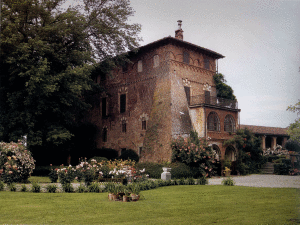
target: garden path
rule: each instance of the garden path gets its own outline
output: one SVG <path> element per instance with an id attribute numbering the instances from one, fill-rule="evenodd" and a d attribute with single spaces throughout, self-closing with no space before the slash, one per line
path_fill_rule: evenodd
<path id="1" fill-rule="evenodd" d="M 232 176 L 236 186 L 241 186 L 260 187 L 264 187 L 283 188 L 300 188 L 300 176 L 296 176 L 276 175 L 248 175 L 246 176 Z M 208 184 L 211 185 L 221 185 L 223 179 L 227 179 L 224 177 L 215 177 L 208 179 Z"/>

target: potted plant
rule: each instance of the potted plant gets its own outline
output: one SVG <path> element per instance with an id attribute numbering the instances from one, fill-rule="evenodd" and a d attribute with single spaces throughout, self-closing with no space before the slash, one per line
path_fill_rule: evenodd
<path id="1" fill-rule="evenodd" d="M 231 170 L 227 167 L 226 166 L 223 172 L 224 176 L 226 177 L 230 176 Z"/>
<path id="2" fill-rule="evenodd" d="M 139 194 L 140 192 L 140 186 L 139 188 L 138 184 L 136 184 L 131 187 L 132 194 L 131 192 L 131 197 L 132 201 L 138 201 L 140 196 Z"/>
<path id="3" fill-rule="evenodd" d="M 129 195 L 131 194 L 129 190 L 127 189 L 125 189 L 124 192 L 123 198 L 123 202 L 128 202 L 129 200 Z"/>
<path id="4" fill-rule="evenodd" d="M 224 176 L 229 176 L 231 172 L 230 167 L 231 169 L 231 161 L 228 159 L 224 159 L 226 160 L 223 160 L 222 164 L 223 172 Z"/>
<path id="5" fill-rule="evenodd" d="M 115 187 L 116 186 L 112 183 L 108 183 L 106 187 L 106 191 L 107 190 L 109 194 L 108 195 L 109 200 L 112 201 L 113 199 L 113 194 Z"/>

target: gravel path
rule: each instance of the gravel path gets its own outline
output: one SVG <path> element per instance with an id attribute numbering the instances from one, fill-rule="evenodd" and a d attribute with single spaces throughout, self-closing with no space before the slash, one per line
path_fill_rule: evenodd
<path id="1" fill-rule="evenodd" d="M 249 175 L 247 176 L 234 176 L 232 177 L 235 182 L 236 187 L 237 186 L 242 186 L 259 187 L 263 187 L 284 188 L 300 188 L 300 176 L 296 176 L 274 175 Z M 222 180 L 227 178 L 221 177 L 217 178 L 210 178 L 208 184 L 211 185 L 220 185 L 222 184 Z"/>

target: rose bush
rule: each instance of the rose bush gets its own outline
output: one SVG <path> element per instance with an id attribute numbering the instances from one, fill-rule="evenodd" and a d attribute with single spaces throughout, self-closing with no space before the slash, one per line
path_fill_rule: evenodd
<path id="1" fill-rule="evenodd" d="M 195 176 L 201 176 L 210 177 L 215 173 L 213 166 L 215 162 L 215 156 L 211 148 L 208 144 L 206 140 L 198 138 L 198 133 L 192 131 L 189 138 L 179 137 L 173 140 L 171 145 L 172 149 L 172 162 L 181 162 L 196 170 L 198 170 Z"/>
<path id="2" fill-rule="evenodd" d="M 7 183 L 22 182 L 27 181 L 31 174 L 35 168 L 35 161 L 31 155 L 31 152 L 27 150 L 25 146 L 20 142 L 17 143 L 13 142 L 8 143 L 0 142 L 0 179 Z"/>
<path id="3" fill-rule="evenodd" d="M 147 177 L 144 174 L 145 170 L 137 171 L 135 168 L 135 162 L 130 160 L 123 160 L 105 161 L 97 162 L 94 158 L 89 162 L 85 159 L 80 159 L 81 161 L 77 166 L 73 167 L 72 166 L 64 167 L 64 165 L 61 165 L 60 169 L 52 169 L 50 175 L 49 173 L 50 178 L 58 175 L 60 183 L 65 184 L 73 182 L 75 179 L 80 182 L 84 181 L 87 186 L 93 182 L 100 178 L 126 178 L 133 181 L 138 179 L 142 177 L 142 176 Z"/>

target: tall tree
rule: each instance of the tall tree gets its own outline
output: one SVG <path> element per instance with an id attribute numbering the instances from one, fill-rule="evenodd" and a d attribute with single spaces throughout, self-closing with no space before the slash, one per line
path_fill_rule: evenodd
<path id="1" fill-rule="evenodd" d="M 236 100 L 236 96 L 233 94 L 234 92 L 232 88 L 228 85 L 225 83 L 227 82 L 224 75 L 220 73 L 216 73 L 213 78 L 216 86 L 217 92 L 217 97 L 219 97 L 232 100 Z"/>
<path id="2" fill-rule="evenodd" d="M 124 52 L 138 47 L 138 34 L 141 26 L 137 24 L 128 24 L 128 17 L 133 15 L 134 11 L 130 6 L 128 0 L 81 0 L 77 6 L 67 8 L 63 8 L 64 0 L 2 0 L 1 13 L 0 78 L 0 139 L 6 141 L 15 141 L 26 134 L 29 147 L 38 146 L 59 146 L 67 143 L 74 135 L 73 128 L 77 126 L 82 116 L 90 107 L 83 96 L 88 92 L 99 88 L 93 81 L 90 74 L 96 62 L 111 59 L 118 55 L 124 56 Z"/>
<path id="3" fill-rule="evenodd" d="M 300 113 L 300 99 L 299 102 L 294 105 L 289 106 L 287 109 L 288 111 L 297 112 L 298 117 L 293 124 L 292 122 L 288 128 L 288 134 L 290 135 L 290 139 L 299 143 L 300 143 L 300 117 L 299 119 Z"/>

